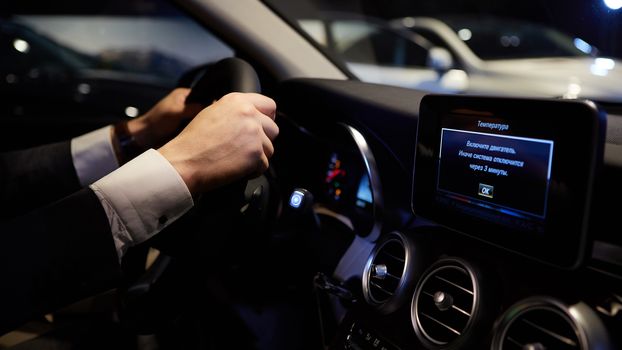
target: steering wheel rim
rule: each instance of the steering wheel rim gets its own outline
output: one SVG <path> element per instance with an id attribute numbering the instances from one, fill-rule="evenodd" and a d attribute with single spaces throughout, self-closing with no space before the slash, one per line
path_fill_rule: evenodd
<path id="1" fill-rule="evenodd" d="M 178 82 L 178 87 L 187 87 L 191 89 L 191 92 L 186 99 L 186 104 L 197 103 L 207 106 L 228 93 L 233 92 L 261 93 L 261 86 L 257 73 L 249 63 L 239 58 L 234 57 L 230 57 L 217 62 L 203 65 L 190 70 L 182 75 Z"/>

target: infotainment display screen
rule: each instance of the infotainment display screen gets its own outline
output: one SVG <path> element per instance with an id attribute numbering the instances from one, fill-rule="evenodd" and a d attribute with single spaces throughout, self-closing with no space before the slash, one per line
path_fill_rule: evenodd
<path id="1" fill-rule="evenodd" d="M 605 119 L 591 102 L 513 99 L 449 96 L 426 96 L 421 104 L 416 151 L 412 202 L 414 213 L 448 228 L 556 266 L 570 268 L 580 265 L 585 249 L 593 178 L 602 154 L 603 134 Z"/>

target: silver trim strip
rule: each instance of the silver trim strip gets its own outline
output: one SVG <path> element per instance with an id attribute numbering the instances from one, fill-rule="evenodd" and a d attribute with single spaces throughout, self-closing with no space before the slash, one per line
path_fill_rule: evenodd
<path id="1" fill-rule="evenodd" d="M 374 217 L 374 225 L 371 232 L 364 238 L 370 241 L 376 241 L 380 236 L 382 225 L 381 218 L 384 205 L 382 186 L 376 164 L 375 158 L 364 136 L 355 128 L 347 124 L 340 123 L 350 134 L 358 148 L 364 162 L 367 174 L 369 178 L 372 192 Z"/>

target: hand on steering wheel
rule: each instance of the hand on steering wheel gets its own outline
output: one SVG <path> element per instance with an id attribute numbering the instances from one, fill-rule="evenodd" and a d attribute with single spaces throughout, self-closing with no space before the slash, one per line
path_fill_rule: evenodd
<path id="1" fill-rule="evenodd" d="M 179 135 L 159 150 L 178 171 L 193 195 L 204 193 L 239 180 L 248 175 L 255 177 L 261 175 L 268 167 L 270 158 L 274 152 L 272 141 L 278 134 L 278 128 L 273 120 L 276 106 L 273 100 L 258 94 L 229 93 L 199 113 Z"/>
<path id="2" fill-rule="evenodd" d="M 178 136 L 159 150 L 179 172 L 195 197 L 200 193 L 207 192 L 195 205 L 194 209 L 178 222 L 172 224 L 168 234 L 160 234 L 149 242 L 159 248 L 162 253 L 153 266 L 126 290 L 123 311 L 127 323 L 140 328 L 150 328 L 167 322 L 167 313 L 157 301 L 159 297 L 153 295 L 169 288 L 158 286 L 158 281 L 168 280 L 174 279 L 175 290 L 183 285 L 197 283 L 188 279 L 186 275 L 175 274 L 175 259 L 171 259 L 170 254 L 183 260 L 184 269 L 197 265 L 203 266 L 205 257 L 215 252 L 219 255 L 229 244 L 232 236 L 239 240 L 239 232 L 244 231 L 256 236 L 266 225 L 261 221 L 267 216 L 270 192 L 268 179 L 264 176 L 248 181 L 248 177 L 259 175 L 268 168 L 268 159 L 274 152 L 271 141 L 278 133 L 278 128 L 274 122 L 275 103 L 267 97 L 249 92 L 260 92 L 259 81 L 255 72 L 249 64 L 235 57 L 191 71 L 180 79 L 180 85 L 190 87 L 191 91 L 186 100 L 187 104 L 198 104 L 209 106 L 199 113 Z"/>

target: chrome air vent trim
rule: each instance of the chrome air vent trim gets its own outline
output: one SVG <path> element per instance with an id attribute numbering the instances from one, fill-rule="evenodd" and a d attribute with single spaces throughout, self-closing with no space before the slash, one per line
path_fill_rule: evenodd
<path id="1" fill-rule="evenodd" d="M 391 232 L 376 245 L 369 256 L 364 269 L 363 278 L 363 292 L 366 302 L 373 306 L 379 311 L 386 314 L 394 311 L 406 301 L 411 291 L 414 284 L 414 245 L 408 237 L 399 232 Z"/>
<path id="2" fill-rule="evenodd" d="M 430 267 L 424 274 L 414 293 L 411 305 L 411 319 L 414 330 L 418 337 L 427 347 L 437 349 L 445 349 L 450 348 L 455 344 L 460 343 L 462 338 L 467 338 L 473 326 L 474 321 L 479 313 L 480 297 L 480 288 L 475 271 L 470 264 L 460 259 L 448 258 L 439 261 Z"/>
<path id="3" fill-rule="evenodd" d="M 492 350 L 504 350 L 532 348 L 562 349 L 576 349 L 583 350 L 594 349 L 605 350 L 612 349 L 606 329 L 599 317 L 588 305 L 582 302 L 569 306 L 554 298 L 542 296 L 536 296 L 519 301 L 508 309 L 498 321 L 492 343 Z"/>

